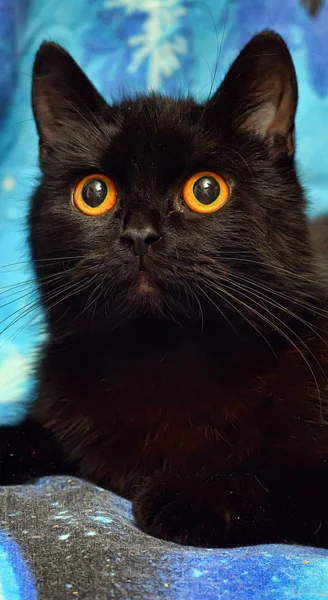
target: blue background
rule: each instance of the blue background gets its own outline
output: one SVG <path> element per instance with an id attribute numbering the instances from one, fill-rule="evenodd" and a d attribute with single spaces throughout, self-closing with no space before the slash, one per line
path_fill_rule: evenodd
<path id="1" fill-rule="evenodd" d="M 328 122 L 328 3 L 324 5 L 315 20 L 309 16 L 298 0 L 209 0 L 205 3 L 197 0 L 46 0 L 0 0 L 0 245 L 0 422 L 13 422 L 19 418 L 26 399 L 30 372 L 40 330 L 40 315 L 32 282 L 28 283 L 32 276 L 27 259 L 25 217 L 30 195 L 37 180 L 37 140 L 30 104 L 31 71 L 35 53 L 43 40 L 53 40 L 63 45 L 81 65 L 108 100 L 120 97 L 124 89 L 133 92 L 155 89 L 169 93 L 191 93 L 201 100 L 207 97 L 215 74 L 215 87 L 241 48 L 253 34 L 267 27 L 274 28 L 283 35 L 292 52 L 299 80 L 300 100 L 297 122 L 297 154 L 302 181 L 308 191 L 310 213 L 315 214 L 328 210 L 328 160 L 327 156 Z"/>

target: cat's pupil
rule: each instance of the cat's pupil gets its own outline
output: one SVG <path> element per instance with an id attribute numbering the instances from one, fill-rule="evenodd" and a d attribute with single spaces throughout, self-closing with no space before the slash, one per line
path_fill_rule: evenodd
<path id="1" fill-rule="evenodd" d="M 208 205 L 212 204 L 218 197 L 220 193 L 220 186 L 218 182 L 214 177 L 210 176 L 203 176 L 198 179 L 195 183 L 193 187 L 193 191 L 194 195 L 199 202 L 203 204 Z"/>
<path id="2" fill-rule="evenodd" d="M 95 208 L 99 206 L 105 200 L 107 193 L 107 186 L 105 182 L 99 179 L 93 179 L 93 180 L 86 182 L 82 190 L 82 197 L 85 203 L 90 207 Z"/>

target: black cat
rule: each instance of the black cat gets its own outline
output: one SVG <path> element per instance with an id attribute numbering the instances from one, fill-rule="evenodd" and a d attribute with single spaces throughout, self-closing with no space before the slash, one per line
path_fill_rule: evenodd
<path id="1" fill-rule="evenodd" d="M 240 53 L 216 94 L 201 106 L 191 99 L 170 99 L 158 96 L 137 97 L 109 107 L 74 61 L 60 46 L 44 42 L 37 55 L 33 75 L 33 108 L 40 140 L 41 181 L 32 199 L 29 221 L 31 251 L 48 328 L 48 339 L 42 347 L 38 369 L 38 394 L 30 419 L 20 428 L 2 430 L 2 482 L 17 482 L 30 475 L 76 469 L 78 474 L 132 499 L 136 522 L 150 534 L 182 543 L 223 546 L 284 541 L 328 545 L 326 460 L 328 455 L 327 401 L 327 348 L 326 287 L 320 279 L 294 162 L 294 121 L 297 102 L 297 85 L 293 64 L 286 45 L 278 35 L 268 31 L 255 36 Z M 58 444 L 58 453 L 48 442 L 48 437 Z"/>

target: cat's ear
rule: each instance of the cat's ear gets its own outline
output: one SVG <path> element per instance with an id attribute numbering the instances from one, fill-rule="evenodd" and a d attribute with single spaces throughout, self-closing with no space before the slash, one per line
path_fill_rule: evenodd
<path id="1" fill-rule="evenodd" d="M 41 144 L 50 145 L 54 142 L 67 138 L 73 126 L 77 123 L 96 122 L 98 115 L 108 107 L 105 101 L 95 88 L 87 77 L 71 56 L 60 46 L 51 42 L 44 42 L 37 53 L 34 64 L 32 90 L 32 105 L 36 124 Z"/>
<path id="2" fill-rule="evenodd" d="M 279 35 L 271 31 L 264 31 L 251 39 L 234 62 L 220 87 L 215 95 L 209 102 L 216 110 L 225 115 L 241 129 L 252 133 L 267 141 L 271 151 L 274 156 L 284 153 L 290 156 L 294 153 L 294 122 L 297 103 L 297 84 L 295 71 L 291 56 L 285 43 Z"/>

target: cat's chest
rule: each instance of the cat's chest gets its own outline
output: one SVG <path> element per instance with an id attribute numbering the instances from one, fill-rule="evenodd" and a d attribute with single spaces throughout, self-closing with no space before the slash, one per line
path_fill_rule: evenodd
<path id="1" fill-rule="evenodd" d="M 225 385 L 226 379 L 222 357 L 207 344 L 185 342 L 172 347 L 157 347 L 148 349 L 136 347 L 80 349 L 77 355 L 72 355 L 61 361 L 56 374 L 66 392 L 74 402 L 78 401 L 81 407 L 88 408 L 92 412 L 98 410 L 103 416 L 107 413 L 117 420 L 132 418 L 134 414 L 143 414 L 145 420 L 152 419 L 153 412 L 166 413 L 184 411 L 196 406 L 200 412 L 217 398 Z"/>
<path id="2" fill-rule="evenodd" d="M 212 344 L 186 341 L 170 347 L 157 345 L 151 349 L 132 340 L 130 347 L 117 347 L 82 345 L 58 349 L 49 347 L 43 362 L 40 393 L 36 417 L 56 435 L 71 459 L 80 461 L 89 477 L 100 472 L 109 477 L 105 465 L 111 465 L 109 474 L 140 473 L 146 474 L 167 466 L 182 468 L 186 465 L 214 461 L 216 469 L 233 469 L 252 456 L 257 456 L 260 448 L 283 459 L 287 451 L 304 464 L 304 453 L 300 446 L 313 447 L 312 434 L 307 423 L 314 420 L 316 414 L 309 400 L 309 375 L 300 362 L 298 353 L 282 355 L 278 366 L 260 353 L 256 362 L 251 352 L 231 354 L 227 361 L 227 352 L 219 352 Z"/>
<path id="3" fill-rule="evenodd" d="M 47 356 L 44 365 L 45 384 L 40 402 L 42 413 L 41 421 L 56 434 L 70 456 L 85 463 L 87 472 L 91 474 L 88 456 L 94 456 L 93 464 L 111 464 L 111 472 L 120 473 L 135 472 L 148 473 L 159 468 L 173 467 L 182 469 L 188 462 L 200 462 L 212 446 L 216 462 L 224 467 L 247 457 L 258 437 L 258 430 L 251 425 L 249 435 L 240 437 L 236 425 L 246 419 L 253 409 L 253 402 L 246 403 L 237 391 L 237 383 L 231 388 L 231 378 L 227 379 L 223 358 L 208 345 L 188 343 L 177 345 L 172 349 L 156 347 L 150 352 L 134 352 L 128 349 L 114 353 L 105 349 L 76 349 L 76 354 L 66 353 L 55 357 Z"/>
<path id="4" fill-rule="evenodd" d="M 180 440 L 190 439 L 190 444 L 198 446 L 195 438 L 217 436 L 216 427 L 234 421 L 237 414 L 240 419 L 246 411 L 252 410 L 252 401 L 248 406 L 236 391 L 239 385 L 246 389 L 244 376 L 239 373 L 241 384 L 237 383 L 234 369 L 228 369 L 223 356 L 209 344 L 187 340 L 172 346 L 156 346 L 151 349 L 140 347 L 138 352 L 132 343 L 130 348 L 83 347 L 75 348 L 75 352 L 49 353 L 44 362 L 43 374 L 46 385 L 54 396 L 48 411 L 61 413 L 65 419 L 80 419 L 89 421 L 101 436 L 111 435 L 117 438 L 121 432 L 131 445 L 134 437 L 144 438 L 145 448 L 151 439 L 159 445 L 166 444 L 175 452 L 179 450 Z M 45 391 L 44 403 L 48 403 L 49 391 Z"/>

